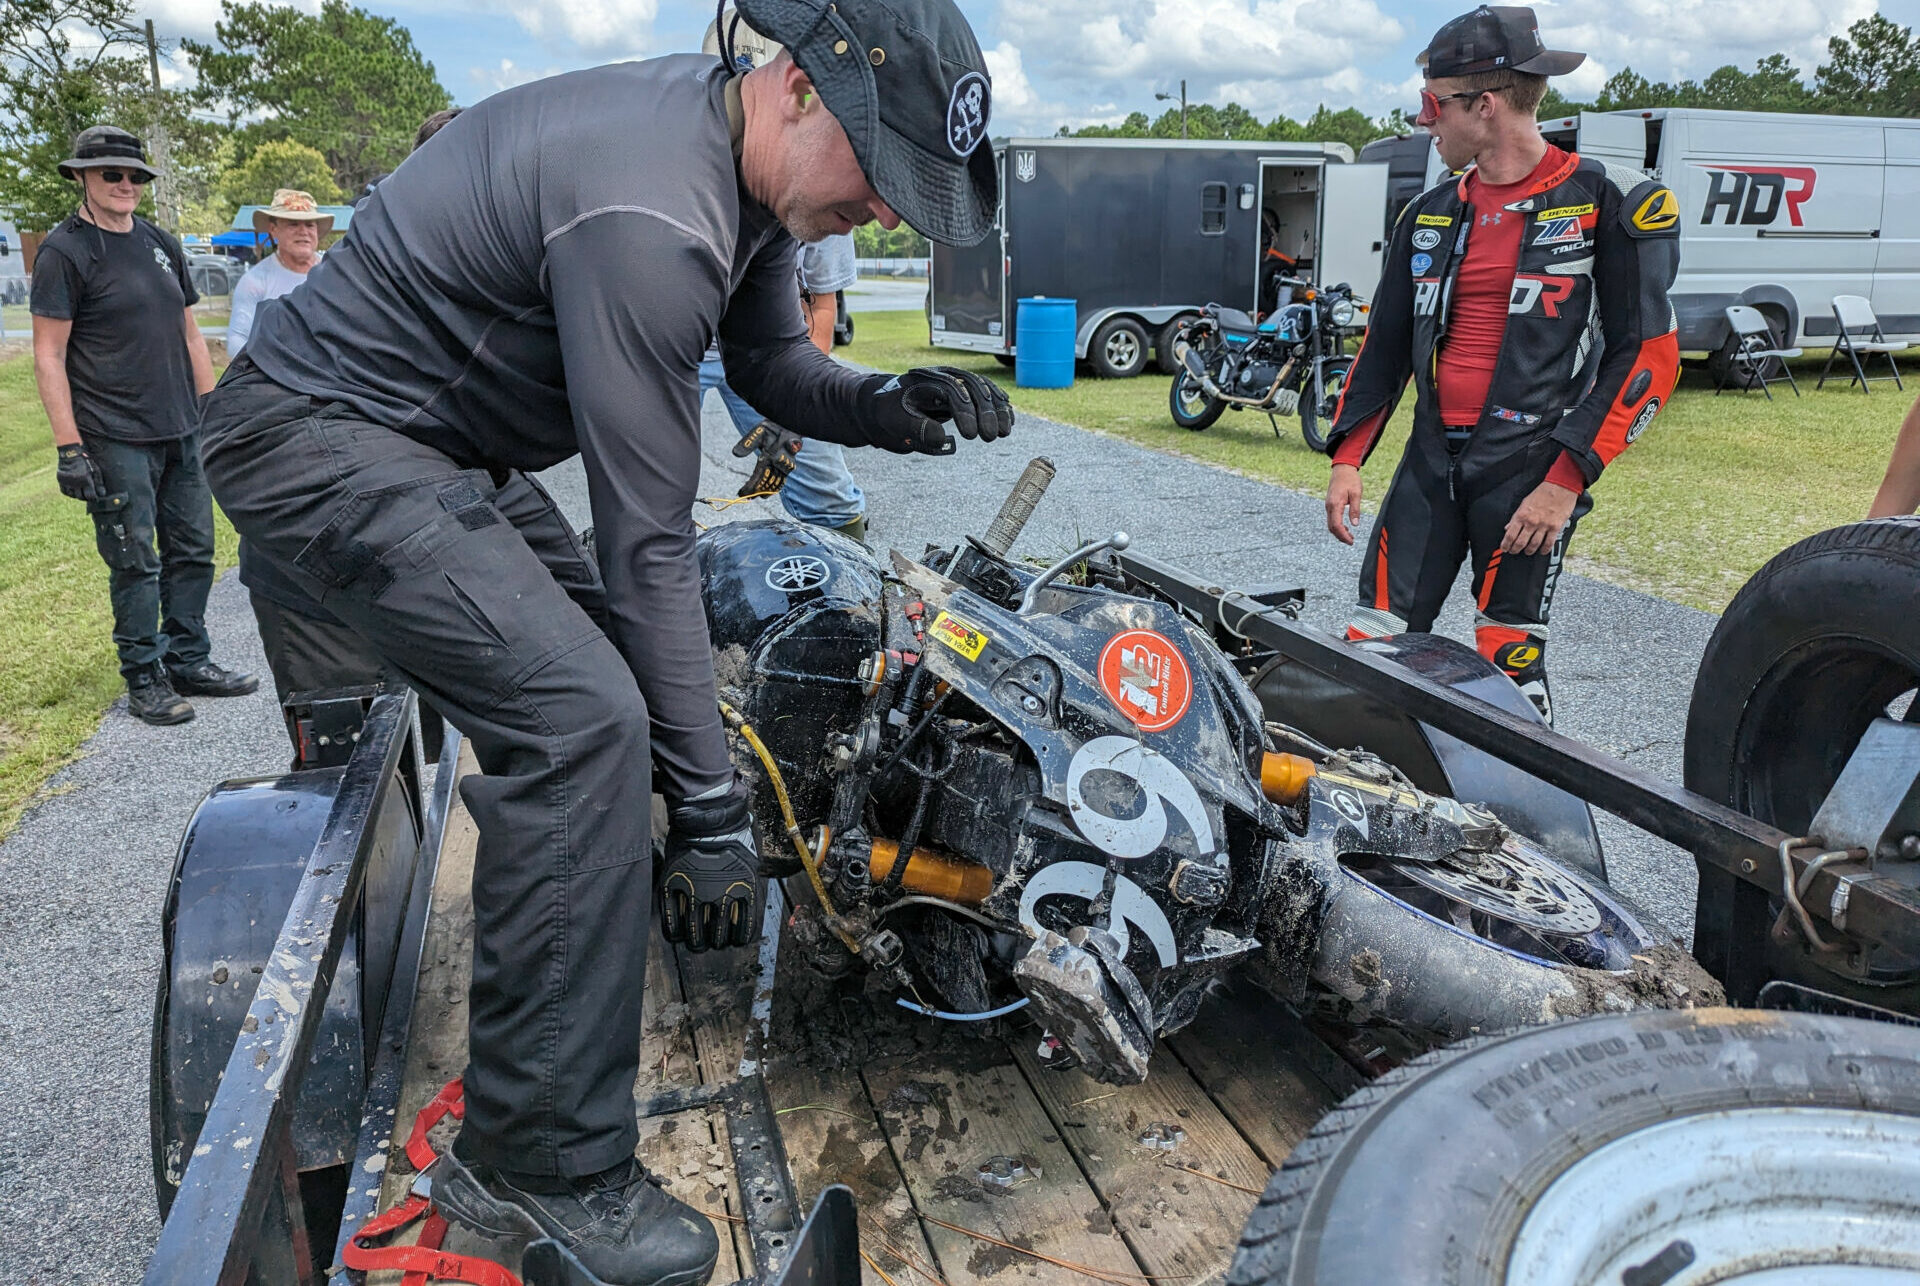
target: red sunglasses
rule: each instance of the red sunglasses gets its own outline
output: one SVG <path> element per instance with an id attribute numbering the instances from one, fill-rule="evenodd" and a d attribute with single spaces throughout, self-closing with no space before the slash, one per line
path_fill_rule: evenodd
<path id="1" fill-rule="evenodd" d="M 1437 97 L 1430 91 L 1423 88 L 1419 92 L 1419 113 L 1415 120 L 1415 124 L 1427 124 L 1437 120 L 1442 105 L 1450 101 L 1476 99 L 1483 95 L 1499 91 L 1493 89 L 1457 92 Z"/>

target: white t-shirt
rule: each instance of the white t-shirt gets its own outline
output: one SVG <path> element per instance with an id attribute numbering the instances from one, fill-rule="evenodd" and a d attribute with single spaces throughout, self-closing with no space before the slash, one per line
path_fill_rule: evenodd
<path id="1" fill-rule="evenodd" d="M 238 354 L 245 344 L 252 330 L 257 309 L 262 302 L 287 294 L 306 281 L 306 274 L 297 273 L 285 267 L 275 252 L 251 267 L 234 288 L 227 337 L 227 347 L 229 358 Z"/>

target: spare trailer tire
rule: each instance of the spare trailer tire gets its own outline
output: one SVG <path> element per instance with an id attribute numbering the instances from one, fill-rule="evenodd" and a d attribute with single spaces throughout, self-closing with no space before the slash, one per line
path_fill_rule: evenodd
<path id="1" fill-rule="evenodd" d="M 1911 695 L 1920 684 L 1920 516 L 1865 521 L 1819 533 L 1774 556 L 1737 594 L 1710 637 L 1696 678 L 1685 738 L 1686 787 L 1796 836 L 1808 833 L 1813 817 L 1872 720 L 1892 713 L 1920 723 L 1920 705 Z M 1844 977 L 1799 945 L 1780 947 L 1766 937 L 1774 916 L 1764 893 L 1715 868 L 1702 866 L 1696 908 L 1696 954 L 1717 974 L 1731 959 L 1760 957 L 1759 968 L 1732 980 L 1732 999 L 1747 1002 L 1769 978 L 1785 978 L 1910 1014 L 1920 1014 L 1920 962 L 1880 957 L 1867 979 Z"/>
<path id="2" fill-rule="evenodd" d="M 1446 1282 L 1454 1286 L 1681 1286 L 1778 1269 L 1869 1266 L 1862 1282 L 1920 1271 L 1920 1029 L 1856 1019 L 1763 1011 L 1639 1011 L 1470 1040 L 1411 1061 L 1355 1093 L 1314 1128 L 1274 1176 L 1247 1223 L 1228 1274 L 1228 1286 L 1350 1286 L 1357 1283 Z M 1856 1280 L 1844 1271 L 1792 1280 Z"/>

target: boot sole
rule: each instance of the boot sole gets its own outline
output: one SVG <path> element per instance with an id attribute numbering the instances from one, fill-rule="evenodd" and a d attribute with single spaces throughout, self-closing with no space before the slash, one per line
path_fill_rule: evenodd
<path id="1" fill-rule="evenodd" d="M 259 685 L 258 680 L 244 687 L 229 689 L 217 689 L 199 685 L 183 684 L 175 678 L 173 685 L 176 692 L 183 696 L 193 696 L 217 699 L 250 695 L 258 691 Z"/>
<path id="2" fill-rule="evenodd" d="M 190 707 L 185 713 L 177 715 L 153 715 L 137 712 L 129 709 L 129 713 L 138 720 L 151 726 L 173 726 L 192 721 L 197 715 Z"/>

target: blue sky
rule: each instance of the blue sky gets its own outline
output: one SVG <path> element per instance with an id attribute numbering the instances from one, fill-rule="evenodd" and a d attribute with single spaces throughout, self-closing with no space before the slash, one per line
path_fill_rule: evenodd
<path id="1" fill-rule="evenodd" d="M 995 83 L 995 133 L 1052 133 L 1059 125 L 1118 120 L 1131 110 L 1162 111 L 1154 92 L 1177 92 L 1183 76 L 1193 100 L 1238 101 L 1263 118 L 1282 111 L 1301 117 L 1321 102 L 1379 113 L 1411 102 L 1418 82 L 1412 59 L 1438 25 L 1467 6 L 1464 0 L 1425 4 L 1401 0 L 1073 0 L 960 0 L 987 52 Z M 713 10 L 684 0 L 357 0 L 406 24 L 456 100 L 468 104 L 498 89 L 546 74 L 613 60 L 695 49 Z M 1746 66 L 1765 54 L 1784 50 L 1809 72 L 1824 57 L 1826 39 L 1877 8 L 1906 26 L 1920 23 L 1919 0 L 1589 0 L 1535 6 L 1550 46 L 1588 51 L 1589 63 L 1566 80 L 1566 92 L 1591 95 L 1610 73 L 1628 65 L 1653 78 L 1698 77 L 1727 62 Z M 164 37 L 210 35 L 219 0 L 151 0 L 148 9 Z"/>

